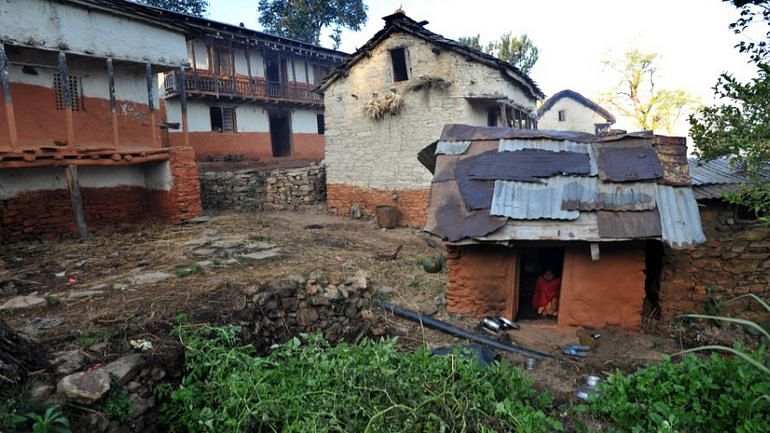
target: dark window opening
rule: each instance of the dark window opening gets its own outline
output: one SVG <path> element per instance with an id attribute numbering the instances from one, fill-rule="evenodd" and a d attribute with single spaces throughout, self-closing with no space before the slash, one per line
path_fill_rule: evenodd
<path id="1" fill-rule="evenodd" d="M 217 132 L 237 132 L 236 123 L 235 108 L 227 107 L 210 107 L 211 130 Z"/>
<path id="2" fill-rule="evenodd" d="M 265 76 L 267 81 L 271 83 L 279 83 L 281 80 L 281 64 L 277 56 L 271 56 L 266 58 L 265 63 Z"/>
<path id="3" fill-rule="evenodd" d="M 734 217 L 736 221 L 752 222 L 758 220 L 759 216 L 763 215 L 758 215 L 755 211 L 748 207 L 743 205 L 734 205 L 733 208 Z"/>
<path id="4" fill-rule="evenodd" d="M 269 115 L 269 125 L 273 157 L 283 157 L 291 155 L 291 117 L 289 113 L 271 112 Z"/>
<path id="5" fill-rule="evenodd" d="M 498 110 L 495 108 L 489 108 L 487 111 L 487 126 L 492 127 L 494 127 L 498 125 Z"/>
<path id="6" fill-rule="evenodd" d="M 220 75 L 229 75 L 233 73 L 233 67 L 232 56 L 229 50 L 225 48 L 213 48 L 214 66 L 214 73 Z"/>
<path id="7" fill-rule="evenodd" d="M 399 48 L 390 50 L 391 57 L 393 70 L 393 78 L 394 82 L 396 82 L 408 80 L 408 68 L 406 58 L 406 52 L 405 48 Z"/>
<path id="8" fill-rule="evenodd" d="M 58 73 L 54 73 L 55 104 L 57 110 L 65 110 L 66 106 L 69 105 L 73 111 L 79 111 L 83 109 L 82 98 L 82 91 L 79 78 L 75 76 L 69 75 L 68 79 L 70 100 L 68 105 L 66 102 L 65 94 L 61 77 Z"/>
<path id="9" fill-rule="evenodd" d="M 566 110 L 561 110 L 559 111 L 558 112 L 558 121 L 560 121 L 561 122 L 566 121 Z"/>
<path id="10" fill-rule="evenodd" d="M 322 114 L 317 114 L 317 128 L 318 134 L 324 134 L 325 132 L 325 122 L 324 115 Z"/>
<path id="11" fill-rule="evenodd" d="M 596 123 L 595 126 L 595 134 L 598 135 L 602 135 L 608 133 L 610 129 L 610 123 Z"/>
<path id="12" fill-rule="evenodd" d="M 648 240 L 645 245 L 645 297 L 643 305 L 643 318 L 658 319 L 660 316 L 660 294 L 661 278 L 663 263 L 664 248 L 662 242 L 655 240 Z"/>
<path id="13" fill-rule="evenodd" d="M 518 298 L 517 320 L 556 320 L 556 316 L 540 315 L 533 305 L 533 297 L 538 279 L 548 271 L 552 273 L 554 279 L 561 279 L 562 275 L 564 259 L 564 248 L 556 247 L 532 247 L 518 249 L 519 259 L 518 295 L 514 298 Z M 558 309 L 558 299 L 556 305 Z"/>

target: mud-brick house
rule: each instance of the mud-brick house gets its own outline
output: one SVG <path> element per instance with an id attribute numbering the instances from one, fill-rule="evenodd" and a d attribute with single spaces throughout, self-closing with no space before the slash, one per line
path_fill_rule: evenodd
<path id="1" fill-rule="evenodd" d="M 182 96 L 186 97 L 189 126 L 189 138 L 199 161 L 220 160 L 269 160 L 275 158 L 318 161 L 324 158 L 324 108 L 322 96 L 311 91 L 332 68 L 341 62 L 348 54 L 302 42 L 200 18 L 166 12 L 167 21 L 184 26 L 187 40 L 187 62 L 190 66 L 183 71 L 183 84 L 176 73 L 166 73 L 163 78 L 163 90 L 170 122 L 181 123 Z M 182 143 L 181 130 L 170 130 L 171 143 Z"/>
<path id="2" fill-rule="evenodd" d="M 446 125 L 438 142 L 430 146 L 421 159 L 433 174 L 426 231 L 443 239 L 448 247 L 446 293 L 449 311 L 477 316 L 503 314 L 508 317 L 526 318 L 535 316 L 530 303 L 536 277 L 549 269 L 562 278 L 557 324 L 561 326 L 617 326 L 639 328 L 646 292 L 655 288 L 653 282 L 661 279 L 660 258 L 654 245 L 661 242 L 672 249 L 690 248 L 705 241 L 688 173 L 685 139 L 641 133 L 600 138 L 594 135 L 577 132 L 476 127 L 464 125 Z"/>
<path id="3" fill-rule="evenodd" d="M 670 319 L 685 311 L 702 312 L 711 298 L 725 300 L 747 293 L 753 293 L 766 298 L 770 285 L 770 228 L 758 221 L 756 215 L 744 207 L 727 203 L 722 194 L 737 191 L 740 184 L 748 181 L 747 176 L 741 172 L 740 164 L 731 165 L 727 159 L 718 159 L 710 161 L 691 160 L 689 169 L 692 179 L 694 196 L 698 202 L 704 232 L 708 240 L 693 249 L 675 250 L 661 245 L 662 267 L 663 271 L 660 283 L 658 302 L 663 319 Z M 756 312 L 761 312 L 755 304 L 747 303 L 746 308 L 754 307 Z M 751 315 L 750 309 L 741 315 Z"/>
<path id="4" fill-rule="evenodd" d="M 538 110 L 538 126 L 542 129 L 573 131 L 580 131 L 593 134 L 602 134 L 608 132 L 617 119 L 603 107 L 579 93 L 569 89 L 565 89 L 556 93 L 545 100 Z"/>
<path id="5" fill-rule="evenodd" d="M 439 135 L 445 123 L 464 123 L 481 126 L 496 125 L 527 129 L 536 128 L 536 102 L 544 96 L 535 82 L 512 65 L 430 31 L 426 27 L 427 21 L 418 22 L 398 11 L 384 18 L 385 27 L 325 78 L 318 90 L 325 96 L 327 195 L 329 209 L 336 214 L 347 214 L 353 204 L 358 204 L 365 213 L 372 214 L 378 205 L 394 206 L 401 210 L 400 223 L 412 226 L 421 226 L 425 220 L 431 177 L 413 157 Z"/>
<path id="6" fill-rule="evenodd" d="M 201 210 L 196 168 L 191 147 L 168 147 L 160 132 L 166 114 L 159 107 L 157 73 L 181 67 L 187 60 L 185 37 L 181 29 L 167 22 L 159 10 L 117 0 L 5 0 L 0 3 L 0 92 L 3 102 L 0 108 L 0 242 L 56 236 L 75 231 L 76 227 L 84 234 L 87 229 L 148 221 L 181 221 L 198 215 Z"/>

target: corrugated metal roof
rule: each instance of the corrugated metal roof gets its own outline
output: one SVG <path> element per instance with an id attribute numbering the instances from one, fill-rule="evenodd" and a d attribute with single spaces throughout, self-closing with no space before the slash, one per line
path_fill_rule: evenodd
<path id="1" fill-rule="evenodd" d="M 655 198 L 659 212 L 663 239 L 669 245 L 676 248 L 683 248 L 698 243 L 705 242 L 706 238 L 702 230 L 699 210 L 692 189 L 688 187 L 674 187 L 665 185 L 655 184 Z"/>
<path id="2" fill-rule="evenodd" d="M 656 238 L 661 236 L 661 225 L 659 213 L 655 210 L 635 212 L 624 212 L 598 211 L 596 214 L 600 238 L 631 238 L 635 239 L 644 238 Z"/>
<path id="3" fill-rule="evenodd" d="M 525 220 L 517 221 L 509 220 L 506 224 L 495 231 L 485 236 L 475 238 L 481 241 L 489 241 L 498 242 L 512 240 L 546 240 L 573 241 L 577 240 L 586 241 L 601 241 L 598 230 L 597 217 L 595 213 L 581 213 L 577 220 Z"/>
<path id="4" fill-rule="evenodd" d="M 651 144 L 629 147 L 612 144 L 598 144 L 596 150 L 599 175 L 602 180 L 608 180 L 616 182 L 624 182 L 640 180 L 650 180 L 662 177 L 664 173 L 662 164 Z"/>
<path id="5" fill-rule="evenodd" d="M 697 200 L 722 198 L 724 193 L 733 192 L 738 189 L 738 184 L 731 183 L 729 184 L 718 184 L 696 185 L 692 187 L 694 195 Z"/>
<path id="6" fill-rule="evenodd" d="M 455 142 L 443 141 L 439 141 L 436 148 L 435 154 L 456 155 L 461 155 L 466 153 L 471 144 L 471 141 L 459 141 Z"/>
<path id="7" fill-rule="evenodd" d="M 592 144 L 570 141 L 562 141 L 550 139 L 517 139 L 515 140 L 507 139 L 500 140 L 499 151 L 514 151 L 528 149 L 536 149 L 554 152 L 561 152 L 565 151 L 588 154 L 590 159 L 590 175 L 594 176 L 598 175 L 598 170 L 595 153 Z"/>
<path id="8" fill-rule="evenodd" d="M 545 178 L 564 173 L 567 174 L 586 175 L 590 173 L 590 166 L 589 155 L 584 153 L 568 152 L 555 152 L 533 149 L 526 149 L 510 152 L 486 152 L 475 157 L 467 159 L 457 164 L 470 164 L 471 168 L 468 174 L 472 178 L 478 180 L 496 180 L 535 181 L 539 178 Z"/>
<path id="9" fill-rule="evenodd" d="M 517 220 L 551 219 L 560 220 L 575 220 L 580 216 L 580 212 L 576 211 L 563 210 L 561 204 L 563 200 L 563 192 L 567 177 L 555 177 L 547 179 L 544 183 L 508 181 L 495 181 L 494 192 L 490 211 L 490 215 L 505 216 Z"/>
<path id="10" fill-rule="evenodd" d="M 731 168 L 729 159 L 725 158 L 722 158 L 709 161 L 694 159 L 688 159 L 689 170 L 693 185 L 726 184 L 737 184 L 747 181 L 746 177 L 742 176 L 737 168 Z"/>
<path id="11" fill-rule="evenodd" d="M 562 208 L 568 210 L 595 210 L 638 211 L 654 209 L 655 205 L 653 185 L 649 182 L 613 183 L 604 182 L 594 177 L 568 177 L 564 182 L 564 187 Z"/>

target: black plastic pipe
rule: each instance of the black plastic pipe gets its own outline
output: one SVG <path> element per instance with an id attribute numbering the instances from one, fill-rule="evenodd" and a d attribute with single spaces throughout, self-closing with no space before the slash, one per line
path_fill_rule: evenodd
<path id="1" fill-rule="evenodd" d="M 518 346 L 509 345 L 455 326 L 443 321 L 432 318 L 423 314 L 405 309 L 384 301 L 379 301 L 375 304 L 397 316 L 410 320 L 421 323 L 427 327 L 433 329 L 452 335 L 474 341 L 487 346 L 504 351 L 520 354 L 540 359 L 558 359 L 551 355 Z"/>

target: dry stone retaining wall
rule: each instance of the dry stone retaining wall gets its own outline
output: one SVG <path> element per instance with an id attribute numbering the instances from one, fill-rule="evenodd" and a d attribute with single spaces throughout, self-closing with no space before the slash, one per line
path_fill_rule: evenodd
<path id="1" fill-rule="evenodd" d="M 325 166 L 312 165 L 306 167 L 266 171 L 252 170 L 205 172 L 200 175 L 201 197 L 204 209 L 239 209 L 244 210 L 267 209 L 289 209 L 304 205 L 312 205 L 326 201 L 326 193 Z"/>

